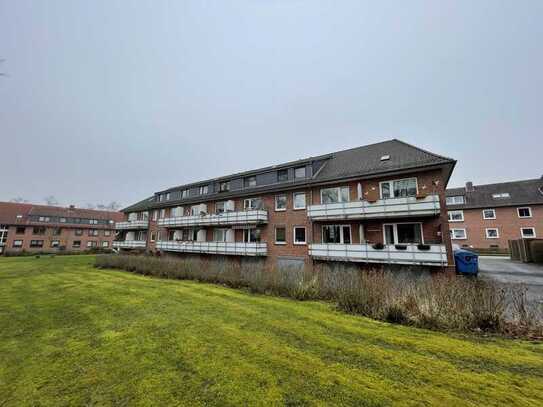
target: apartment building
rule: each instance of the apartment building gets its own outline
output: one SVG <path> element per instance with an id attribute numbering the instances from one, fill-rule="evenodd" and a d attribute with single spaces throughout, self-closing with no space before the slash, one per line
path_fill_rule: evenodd
<path id="1" fill-rule="evenodd" d="M 475 185 L 471 182 L 466 183 L 465 188 L 453 188 L 446 191 L 446 201 L 448 212 L 448 219 L 452 242 L 460 246 L 477 249 L 495 249 L 504 250 L 508 249 L 508 240 L 539 238 L 543 238 L 543 177 L 539 179 L 534 179 L 483 185 Z"/>
<path id="2" fill-rule="evenodd" d="M 105 249 L 110 248 L 115 237 L 115 222 L 123 220 L 124 216 L 119 212 L 101 211 L 75 208 L 74 206 L 66 207 L 47 206 L 22 203 L 0 202 L 0 254 L 11 252 L 39 252 L 82 251 L 99 248 Z"/>
<path id="3" fill-rule="evenodd" d="M 384 264 L 401 264 L 445 267 L 453 264 L 445 203 L 445 189 L 456 161 L 424 150 L 398 140 L 384 142 L 179 186 L 156 192 L 152 196 L 124 209 L 126 220 L 115 225 L 119 235 L 112 247 L 124 250 L 139 248 L 154 252 L 259 259 L 270 264 L 298 266 L 319 261 L 333 261 Z"/>

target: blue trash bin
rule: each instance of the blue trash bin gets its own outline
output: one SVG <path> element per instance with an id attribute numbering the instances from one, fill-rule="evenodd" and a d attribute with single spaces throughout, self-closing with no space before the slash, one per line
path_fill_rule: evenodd
<path id="1" fill-rule="evenodd" d="M 463 249 L 459 249 L 454 251 L 455 262 L 456 266 L 456 271 L 461 274 L 478 275 L 478 256 L 476 253 Z"/>

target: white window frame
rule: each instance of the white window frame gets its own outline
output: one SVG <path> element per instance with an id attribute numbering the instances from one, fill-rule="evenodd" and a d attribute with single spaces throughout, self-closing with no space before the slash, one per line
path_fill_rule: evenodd
<path id="1" fill-rule="evenodd" d="M 353 244 L 352 234 L 352 230 L 351 225 L 347 224 L 328 224 L 326 225 L 322 225 L 321 228 L 321 242 L 323 242 L 323 244 Z M 324 230 L 326 227 L 330 227 L 333 226 L 338 226 L 340 229 L 340 243 L 325 243 L 324 240 Z M 350 243 L 345 243 L 344 240 L 343 228 L 348 228 L 349 230 L 349 237 Z"/>
<path id="2" fill-rule="evenodd" d="M 524 238 L 528 239 L 529 238 L 536 238 L 536 232 L 535 227 L 521 227 L 520 229 L 521 237 Z M 533 231 L 533 235 L 531 236 L 525 236 L 524 234 L 524 230 L 526 229 L 531 229 Z"/>
<path id="3" fill-rule="evenodd" d="M 286 226 L 284 226 L 276 225 L 274 229 L 274 240 L 276 245 L 286 245 L 287 243 L 287 230 Z M 283 241 L 277 241 L 277 228 L 284 229 L 284 236 L 285 240 Z"/>
<path id="4" fill-rule="evenodd" d="M 277 194 L 274 199 L 275 203 L 275 211 L 286 211 L 288 206 L 288 198 L 287 194 Z M 278 208 L 277 204 L 278 200 L 278 197 L 284 197 L 285 199 L 285 207 L 283 208 Z"/>
<path id="5" fill-rule="evenodd" d="M 499 229 L 497 228 L 485 228 L 485 235 L 487 239 L 499 239 L 500 235 L 499 233 Z M 490 230 L 495 230 L 496 232 L 496 236 L 489 236 L 489 231 L 492 231 Z"/>
<path id="6" fill-rule="evenodd" d="M 452 228 L 450 229 L 451 235 L 451 240 L 467 240 L 467 230 L 464 228 Z M 464 237 L 456 237 L 455 234 L 456 231 L 463 231 L 464 235 Z"/>
<path id="7" fill-rule="evenodd" d="M 323 188 L 320 189 L 320 200 L 321 204 L 325 204 L 323 198 L 323 191 L 328 190 L 334 190 L 337 192 L 338 198 L 338 202 L 336 203 L 350 202 L 350 186 L 346 185 L 346 186 Z M 348 200 L 346 201 L 343 200 L 341 190 L 346 188 L 347 190 Z M 331 204 L 336 204 L 334 203 L 326 203 L 326 205 Z"/>
<path id="8" fill-rule="evenodd" d="M 456 195 L 452 196 L 447 196 L 446 199 L 446 205 L 462 205 L 465 203 L 465 199 L 463 195 Z M 456 202 L 458 200 L 461 202 Z"/>
<path id="9" fill-rule="evenodd" d="M 492 196 L 493 199 L 509 199 L 510 197 L 510 193 L 508 192 L 503 192 L 499 193 L 493 193 Z"/>
<path id="10" fill-rule="evenodd" d="M 254 206 L 253 207 L 253 202 L 256 201 L 260 201 L 262 207 L 262 198 L 258 197 L 254 197 L 252 198 L 248 198 L 244 199 L 244 209 L 247 210 L 257 210 L 258 208 Z"/>
<path id="11" fill-rule="evenodd" d="M 202 187 L 201 185 L 199 189 L 200 195 L 204 195 L 208 194 L 209 188 L 209 186 L 207 185 L 203 185 Z"/>
<path id="12" fill-rule="evenodd" d="M 387 225 L 391 225 L 393 226 L 393 230 L 394 244 L 417 244 L 415 243 L 398 243 L 398 234 L 397 227 L 398 225 L 407 224 L 417 224 L 420 226 L 421 236 L 421 240 L 422 240 L 421 244 L 425 244 L 424 233 L 422 222 L 399 222 L 395 223 L 386 223 L 382 225 L 383 241 L 384 242 L 386 242 L 386 227 Z"/>
<path id="13" fill-rule="evenodd" d="M 184 199 L 189 197 L 189 189 L 185 189 L 181 191 L 181 198 Z"/>
<path id="14" fill-rule="evenodd" d="M 531 218 L 532 218 L 532 212 L 531 207 L 519 207 L 517 208 L 517 212 L 518 218 L 524 219 Z M 521 216 L 520 214 L 520 210 L 522 209 L 527 209 L 529 213 L 529 215 L 527 216 Z"/>
<path id="15" fill-rule="evenodd" d="M 451 222 L 464 222 L 464 211 L 462 210 L 450 210 L 452 211 L 448 211 L 448 221 Z M 451 215 L 454 214 L 458 214 L 458 212 L 461 216 L 461 219 L 452 219 Z"/>
<path id="16" fill-rule="evenodd" d="M 23 240 L 21 239 L 15 239 L 17 240 L 13 240 L 12 244 L 12 248 L 19 248 L 23 246 Z"/>
<path id="17" fill-rule="evenodd" d="M 250 231 L 253 230 L 257 231 L 259 235 L 260 241 L 261 241 L 262 236 L 262 232 L 259 228 L 253 227 L 249 228 L 247 228 L 243 229 L 243 242 L 248 243 L 256 243 L 259 241 L 253 242 L 251 242 L 250 239 Z"/>
<path id="18" fill-rule="evenodd" d="M 109 248 L 109 241 L 105 240 L 107 241 L 102 241 L 101 243 L 101 247 L 104 248 Z"/>
<path id="19" fill-rule="evenodd" d="M 306 193 L 304 192 L 295 192 L 292 194 L 293 200 L 293 209 L 296 210 L 301 210 L 306 209 L 307 204 L 306 199 Z M 296 204 L 296 196 L 298 195 L 303 195 L 304 199 L 304 203 L 303 206 L 297 207 Z"/>
<path id="20" fill-rule="evenodd" d="M 213 231 L 213 241 L 216 242 L 226 242 L 227 240 L 227 234 L 228 228 L 214 228 Z M 216 232 L 221 232 L 223 235 L 223 239 L 221 240 L 217 240 L 216 237 Z"/>
<path id="21" fill-rule="evenodd" d="M 415 197 L 419 194 L 418 182 L 418 178 L 416 177 L 407 177 L 409 178 L 394 179 L 385 181 L 381 181 L 379 184 L 379 193 L 380 199 L 392 199 L 399 198 L 394 195 L 394 190 L 393 186 L 394 182 L 405 181 L 414 179 L 415 180 L 416 192 Z M 383 198 L 382 189 L 382 185 L 384 184 L 389 184 L 389 188 L 391 196 L 387 198 Z"/>
<path id="22" fill-rule="evenodd" d="M 307 230 L 306 226 L 293 226 L 293 244 L 296 245 L 306 245 L 307 243 Z M 304 229 L 305 233 L 304 232 L 305 240 L 302 242 L 296 241 L 296 229 Z"/>
<path id="23" fill-rule="evenodd" d="M 492 208 L 482 209 L 482 216 L 484 220 L 495 220 L 496 218 L 496 210 Z M 485 215 L 485 211 L 492 211 L 493 213 L 493 217 L 486 217 Z"/>

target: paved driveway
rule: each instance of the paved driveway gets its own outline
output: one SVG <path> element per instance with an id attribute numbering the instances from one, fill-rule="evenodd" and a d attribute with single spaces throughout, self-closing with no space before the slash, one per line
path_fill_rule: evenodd
<path id="1" fill-rule="evenodd" d="M 543 265 L 539 264 L 514 262 L 508 258 L 487 256 L 479 256 L 479 276 L 483 278 L 490 278 L 505 283 L 521 283 L 526 285 L 528 289 L 528 299 L 543 302 Z"/>

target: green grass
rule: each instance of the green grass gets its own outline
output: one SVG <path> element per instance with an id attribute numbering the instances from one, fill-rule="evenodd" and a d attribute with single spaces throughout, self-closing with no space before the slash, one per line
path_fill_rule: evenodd
<path id="1" fill-rule="evenodd" d="M 456 336 L 378 322 L 337 312 L 328 304 L 254 295 L 242 291 L 194 282 L 154 279 L 119 271 L 93 269 L 93 256 L 67 256 L 52 258 L 0 258 L 0 405 L 270 405 L 392 405 L 543 405 L 543 345 L 519 341 Z"/>

